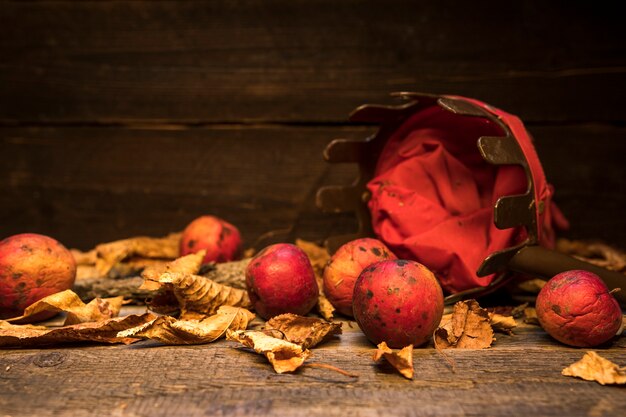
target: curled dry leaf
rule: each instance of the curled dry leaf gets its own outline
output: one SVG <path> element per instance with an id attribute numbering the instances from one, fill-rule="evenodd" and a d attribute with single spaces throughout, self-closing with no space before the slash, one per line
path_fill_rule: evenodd
<path id="1" fill-rule="evenodd" d="M 66 290 L 61 292 L 50 295 L 32 304 L 24 310 L 24 315 L 7 320 L 9 322 L 18 322 L 23 319 L 36 315 L 43 312 L 66 312 L 67 316 L 64 325 L 66 326 L 81 323 L 98 321 L 107 319 L 118 316 L 124 300 L 122 296 L 106 299 L 95 298 L 87 304 L 82 301 L 77 294 L 70 290 Z"/>
<path id="2" fill-rule="evenodd" d="M 247 347 L 252 348 L 257 353 L 265 355 L 268 360 L 272 365 L 277 373 L 293 372 L 302 365 L 307 358 L 311 355 L 311 352 L 297 344 L 270 336 L 263 332 L 259 331 L 244 331 L 246 330 L 232 331 L 228 330 L 226 336 L 227 340 L 235 341 L 240 343 Z"/>
<path id="3" fill-rule="evenodd" d="M 373 358 L 374 361 L 379 361 L 383 357 L 402 375 L 406 378 L 412 379 L 414 374 L 413 362 L 413 358 L 412 354 L 413 350 L 413 345 L 409 345 L 397 351 L 393 351 L 385 342 L 381 342 L 374 353 Z"/>
<path id="4" fill-rule="evenodd" d="M 201 276 L 190 274 L 168 272 L 160 275 L 159 282 L 163 284 L 170 284 L 173 292 L 179 304 L 181 312 L 181 316 L 188 319 L 193 318 L 199 318 L 214 314 L 221 306 L 226 305 L 238 307 L 248 308 L 252 305 L 249 297 L 247 291 L 219 284 L 207 278 Z"/>
<path id="5" fill-rule="evenodd" d="M 81 251 L 77 249 L 69 249 L 74 258 L 77 266 L 83 265 L 87 266 L 90 265 L 95 265 L 97 258 L 97 253 L 95 249 L 85 252 Z"/>
<path id="6" fill-rule="evenodd" d="M 455 348 L 466 349 L 482 349 L 490 347 L 494 339 L 488 312 L 479 306 L 476 300 L 458 301 L 454 306 L 453 312 L 448 320 L 442 320 L 439 328 L 435 331 L 434 338 L 435 347 L 438 349 Z"/>
<path id="7" fill-rule="evenodd" d="M 83 342 L 87 341 L 105 343 L 120 343 L 129 344 L 141 340 L 136 338 L 122 337 L 117 336 L 118 332 L 152 321 L 157 317 L 152 314 L 148 313 L 141 315 L 132 315 L 104 320 L 96 322 L 83 323 L 74 325 L 51 329 L 39 326 L 29 326 L 13 325 L 9 323 L 0 321 L 0 347 L 31 347 L 76 342 Z"/>
<path id="8" fill-rule="evenodd" d="M 626 367 L 621 368 L 614 363 L 599 355 L 593 351 L 588 351 L 581 360 L 570 365 L 562 371 L 562 375 L 576 377 L 591 381 L 596 381 L 602 385 L 613 384 L 626 384 Z"/>
<path id="9" fill-rule="evenodd" d="M 277 330 L 281 332 L 286 340 L 299 345 L 306 349 L 311 348 L 323 341 L 337 334 L 341 334 L 342 323 L 330 322 L 321 319 L 310 317 L 305 317 L 289 313 L 271 318 L 266 325 L 266 329 Z"/>
<path id="10" fill-rule="evenodd" d="M 556 250 L 599 266 L 611 270 L 626 273 L 626 253 L 605 243 L 598 241 L 586 241 L 570 240 L 561 238 L 556 241 Z"/>
<path id="11" fill-rule="evenodd" d="M 216 314 L 199 321 L 191 320 L 178 320 L 170 316 L 162 316 L 149 323 L 117 333 L 119 337 L 135 337 L 154 340 L 169 345 L 186 345 L 210 343 L 224 336 L 227 330 L 245 330 L 250 322 L 254 319 L 255 315 L 244 308 L 227 306 L 221 306 Z"/>
<path id="12" fill-rule="evenodd" d="M 507 316 L 495 313 L 489 313 L 490 323 L 493 329 L 493 330 L 510 335 L 514 334 L 513 333 L 512 329 L 516 327 L 517 324 L 513 316 Z"/>
<path id="13" fill-rule="evenodd" d="M 179 255 L 180 233 L 174 233 L 162 238 L 136 237 L 98 245 L 95 249 L 97 253 L 96 267 L 101 276 L 107 275 L 112 268 L 120 262 L 128 258 L 137 257 L 153 259 L 176 259 Z"/>
<path id="14" fill-rule="evenodd" d="M 152 267 L 144 270 L 141 275 L 145 282 L 138 288 L 148 290 L 158 290 L 162 285 L 159 280 L 160 276 L 165 272 L 169 272 L 189 274 L 198 274 L 202 266 L 203 259 L 206 254 L 206 250 L 201 250 L 196 253 L 180 257 L 160 267 Z"/>
<path id="15" fill-rule="evenodd" d="M 319 294 L 317 307 L 320 314 L 325 320 L 331 320 L 334 316 L 335 308 L 326 297 L 323 290 L 323 272 L 330 259 L 330 255 L 327 249 L 316 244 L 302 239 L 296 239 L 296 245 L 306 253 L 313 267 L 319 290 Z"/>

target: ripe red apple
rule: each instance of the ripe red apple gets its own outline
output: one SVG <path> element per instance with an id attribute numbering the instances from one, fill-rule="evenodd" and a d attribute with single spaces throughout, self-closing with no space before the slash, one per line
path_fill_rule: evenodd
<path id="1" fill-rule="evenodd" d="M 536 302 L 536 310 L 538 319 L 542 327 L 555 339 L 565 344 L 580 347 L 592 347 L 605 343 L 614 337 L 622 324 L 622 313 L 619 305 L 604 282 L 595 274 L 582 270 L 571 270 L 556 275 L 545 284 L 538 295 Z"/>
<path id="2" fill-rule="evenodd" d="M 45 297 L 71 288 L 74 282 L 76 274 L 76 265 L 72 254 L 60 243 L 54 239 L 43 235 L 28 233 L 9 237 L 0 242 L 0 318 L 4 319 L 23 315 L 24 308 Z M 32 319 L 44 319 L 55 314 L 51 314 L 46 317 L 38 316 Z"/>
<path id="3" fill-rule="evenodd" d="M 268 319 L 274 316 L 285 313 L 292 313 L 305 316 L 317 302 L 319 292 L 314 272 L 308 257 L 300 248 L 291 244 L 280 243 L 266 247 L 251 260 L 246 269 L 246 281 L 247 289 L 255 311 L 264 319 Z"/>
<path id="4" fill-rule="evenodd" d="M 442 317 L 444 304 L 443 293 L 440 285 L 431 271 L 423 265 L 413 261 L 403 260 L 386 260 L 371 265 L 365 268 L 358 278 L 354 288 L 353 305 L 354 316 L 359 326 L 370 341 L 376 344 L 386 342 L 389 347 L 400 348 L 410 345 L 418 346 L 427 342 L 440 322 Z"/>
<path id="5" fill-rule="evenodd" d="M 235 260 L 240 256 L 242 242 L 239 230 L 233 225 L 224 220 L 214 216 L 202 216 L 194 220 L 184 229 L 181 240 L 180 252 L 181 256 L 196 253 L 200 250 L 205 249 L 206 254 L 203 260 L 204 263 L 213 262 L 223 262 Z"/>
<path id="6" fill-rule="evenodd" d="M 395 255 L 379 240 L 370 238 L 363 238 L 348 242 L 340 247 L 331 258 L 324 271 L 323 277 L 324 289 L 324 293 L 333 306 L 341 313 L 349 316 L 353 316 L 352 302 L 355 282 L 364 268 L 372 264 L 383 260 L 392 259 L 397 259 Z"/>

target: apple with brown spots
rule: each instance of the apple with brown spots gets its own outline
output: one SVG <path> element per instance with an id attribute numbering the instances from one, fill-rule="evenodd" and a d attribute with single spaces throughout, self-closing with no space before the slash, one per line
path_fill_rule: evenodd
<path id="1" fill-rule="evenodd" d="M 71 253 L 60 243 L 54 239 L 40 234 L 26 233 L 9 237 L 0 242 L 0 318 L 4 319 L 21 316 L 25 308 L 44 297 L 72 288 L 76 274 L 76 263 Z M 54 312 L 45 316 L 39 315 L 29 321 L 41 320 L 53 316 Z"/>
<path id="2" fill-rule="evenodd" d="M 348 316 L 353 316 L 353 310 L 352 306 L 354 287 L 356 280 L 365 267 L 377 262 L 390 259 L 397 259 L 397 257 L 386 247 L 384 243 L 376 239 L 368 238 L 362 238 L 348 242 L 340 247 L 331 258 L 324 271 L 323 277 L 324 293 L 333 306 L 341 313 Z"/>
<path id="3" fill-rule="evenodd" d="M 429 340 L 442 318 L 444 303 L 443 293 L 440 285 L 432 272 L 422 264 L 407 260 L 386 260 L 371 265 L 365 268 L 356 281 L 353 299 L 353 313 L 358 324 L 369 340 L 376 345 L 384 341 L 391 348 L 401 348 L 409 345 L 420 346 Z"/>
<path id="4" fill-rule="evenodd" d="M 184 229 L 181 240 L 180 252 L 182 256 L 195 253 L 202 249 L 206 250 L 206 254 L 203 260 L 204 263 L 215 262 L 221 263 L 238 259 L 241 253 L 242 240 L 239 230 L 233 225 L 222 219 L 215 216 L 205 215 L 194 220 Z"/>
<path id="5" fill-rule="evenodd" d="M 555 339 L 565 344 L 578 347 L 591 347 L 600 345 L 612 339 L 620 328 L 622 323 L 622 314 L 619 304 L 607 286 L 596 274 L 582 270 L 569 270 L 556 275 L 547 282 L 538 295 L 536 302 L 536 310 L 538 319 L 542 327 Z"/>
<path id="6" fill-rule="evenodd" d="M 291 313 L 305 316 L 314 306 L 317 302 L 319 290 L 313 269 L 308 257 L 302 250 L 293 244 L 279 243 L 267 247 L 252 258 L 246 269 L 246 286 L 255 311 L 263 318 L 267 319 L 283 313 Z"/>

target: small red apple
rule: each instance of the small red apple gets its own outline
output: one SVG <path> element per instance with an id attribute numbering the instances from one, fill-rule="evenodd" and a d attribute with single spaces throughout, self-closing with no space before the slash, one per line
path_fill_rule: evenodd
<path id="1" fill-rule="evenodd" d="M 570 270 L 556 275 L 545 284 L 538 295 L 536 302 L 536 310 L 538 319 L 542 327 L 555 339 L 565 344 L 578 347 L 591 347 L 603 344 L 614 337 L 622 324 L 622 314 L 619 304 L 606 285 L 596 274 L 582 270 Z"/>
<path id="2" fill-rule="evenodd" d="M 354 316 L 358 324 L 369 340 L 375 344 L 386 342 L 389 347 L 400 348 L 410 345 L 418 346 L 427 342 L 441 321 L 444 305 L 443 293 L 440 285 L 431 271 L 423 265 L 410 260 L 386 260 L 371 265 L 365 268 L 358 278 L 354 289 L 353 304 Z"/>
<path id="3" fill-rule="evenodd" d="M 203 260 L 204 263 L 213 262 L 223 262 L 235 260 L 240 256 L 242 242 L 239 230 L 233 225 L 224 220 L 214 216 L 206 215 L 193 220 L 184 230 L 181 239 L 180 254 L 182 256 L 195 253 L 202 249 L 206 250 L 206 254 Z"/>
<path id="4" fill-rule="evenodd" d="M 268 319 L 274 316 L 285 313 L 292 313 L 305 316 L 317 302 L 319 291 L 314 272 L 308 257 L 300 248 L 292 244 L 280 243 L 266 247 L 251 260 L 246 269 L 246 286 L 255 311 L 264 319 Z"/>
<path id="5" fill-rule="evenodd" d="M 9 237 L 0 242 L 0 318 L 4 319 L 23 315 L 24 308 L 45 297 L 71 288 L 74 282 L 76 274 L 76 263 L 71 253 L 60 243 L 52 238 L 38 234 L 26 233 Z M 40 315 L 30 320 L 44 319 L 55 314 L 50 314 L 46 317 Z"/>

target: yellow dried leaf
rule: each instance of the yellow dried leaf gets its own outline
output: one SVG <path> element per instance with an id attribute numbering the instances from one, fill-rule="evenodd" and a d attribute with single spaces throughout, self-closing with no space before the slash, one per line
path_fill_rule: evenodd
<path id="1" fill-rule="evenodd" d="M 489 313 L 490 322 L 491 326 L 492 326 L 493 330 L 502 332 L 503 333 L 511 335 L 513 334 L 512 329 L 516 327 L 517 324 L 513 316 L 507 316 L 495 313 Z"/>
<path id="2" fill-rule="evenodd" d="M 479 306 L 476 300 L 458 301 L 454 306 L 453 312 L 448 322 L 442 321 L 439 328 L 435 331 L 434 338 L 435 346 L 439 349 L 453 348 L 468 349 L 482 349 L 490 347 L 494 339 L 488 312 Z"/>
<path id="3" fill-rule="evenodd" d="M 45 312 L 54 312 L 52 313 L 66 312 L 67 316 L 64 325 L 69 325 L 81 323 L 98 321 L 118 316 L 123 303 L 123 296 L 104 299 L 97 298 L 86 304 L 72 290 L 66 290 L 61 292 L 50 295 L 34 303 L 25 309 L 22 316 L 6 320 L 9 322 L 18 322 L 23 319 Z"/>
<path id="4" fill-rule="evenodd" d="M 331 320 L 334 316 L 335 308 L 326 297 L 323 290 L 323 272 L 330 259 L 330 255 L 327 249 L 311 242 L 300 239 L 296 239 L 296 246 L 303 250 L 308 257 L 313 267 L 319 290 L 319 294 L 317 307 L 320 314 L 325 320 Z"/>
<path id="5" fill-rule="evenodd" d="M 77 249 L 69 249 L 74 258 L 77 266 L 80 265 L 95 265 L 97 257 L 97 254 L 95 249 L 85 252 L 83 252 Z"/>
<path id="6" fill-rule="evenodd" d="M 238 307 L 248 308 L 252 305 L 249 297 L 247 291 L 219 284 L 205 277 L 191 274 L 168 272 L 160 275 L 159 282 L 163 284 L 170 284 L 174 294 L 179 304 L 182 316 L 193 317 L 200 317 L 214 314 L 221 306 L 226 305 Z"/>
<path id="7" fill-rule="evenodd" d="M 135 337 L 154 340 L 169 345 L 186 345 L 210 343 L 224 336 L 227 330 L 245 330 L 250 322 L 254 319 L 255 315 L 242 307 L 221 306 L 216 314 L 199 321 L 185 320 L 178 320 L 170 316 L 162 316 L 149 323 L 118 333 L 118 337 Z"/>
<path id="8" fill-rule="evenodd" d="M 260 331 L 247 331 L 243 330 L 237 331 L 233 331 L 227 330 L 227 340 L 237 341 L 247 347 L 254 349 L 257 353 L 265 355 L 268 360 L 272 365 L 277 373 L 292 372 L 299 368 L 311 354 L 310 350 L 304 349 L 299 345 L 270 336 Z"/>
<path id="9" fill-rule="evenodd" d="M 284 336 L 286 340 L 299 345 L 306 349 L 311 348 L 323 341 L 337 334 L 341 334 L 342 323 L 333 322 L 333 323 L 321 319 L 310 317 L 305 317 L 289 313 L 271 318 L 266 325 L 266 329 L 272 329 L 280 331 Z"/>
<path id="10" fill-rule="evenodd" d="M 414 374 L 413 361 L 413 355 L 412 357 L 413 348 L 412 344 L 405 347 L 398 351 L 394 351 L 383 341 L 378 345 L 373 357 L 373 361 L 378 361 L 383 357 L 402 375 L 408 379 L 412 379 Z"/>
<path id="11" fill-rule="evenodd" d="M 125 259 L 137 256 L 138 257 L 153 259 L 176 259 L 179 255 L 180 233 L 174 233 L 162 238 L 140 237 L 130 238 L 103 244 L 96 246 L 97 257 L 96 262 L 96 267 L 101 276 L 106 276 L 113 267 L 120 262 Z"/>
<path id="12" fill-rule="evenodd" d="M 570 365 L 562 371 L 562 375 L 576 377 L 591 381 L 596 381 L 602 385 L 613 384 L 626 384 L 626 367 L 621 368 L 614 363 L 602 357 L 593 351 L 588 351 L 581 360 Z"/>
<path id="13" fill-rule="evenodd" d="M 533 307 L 526 307 L 524 310 L 524 319 L 523 319 L 525 323 L 533 325 L 539 325 L 538 317 L 536 311 L 537 310 Z"/>
<path id="14" fill-rule="evenodd" d="M 529 293 L 538 294 L 543 287 L 546 283 L 546 281 L 542 279 L 536 278 L 537 279 L 532 279 L 521 282 L 518 285 L 519 288 L 524 291 Z"/>
<path id="15" fill-rule="evenodd" d="M 117 336 L 118 332 L 150 322 L 156 318 L 153 314 L 148 313 L 141 315 L 132 315 L 104 320 L 96 322 L 83 323 L 51 329 L 44 328 L 40 326 L 29 326 L 13 325 L 9 323 L 0 321 L 0 347 L 30 347 L 61 344 L 66 343 L 87 341 L 105 343 L 121 343 L 128 344 L 141 340 L 136 338 L 122 338 Z"/>

